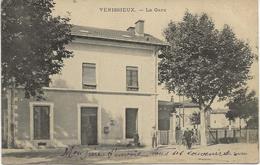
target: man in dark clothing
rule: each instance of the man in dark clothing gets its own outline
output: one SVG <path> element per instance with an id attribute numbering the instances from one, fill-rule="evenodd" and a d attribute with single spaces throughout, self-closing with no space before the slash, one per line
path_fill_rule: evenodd
<path id="1" fill-rule="evenodd" d="M 187 148 L 190 149 L 191 149 L 192 143 L 192 131 L 187 128 L 184 132 L 184 138 L 186 142 Z"/>
<path id="2" fill-rule="evenodd" d="M 155 125 L 154 127 L 153 125 L 151 133 L 152 141 L 152 146 L 153 148 L 157 148 L 157 133 Z"/>

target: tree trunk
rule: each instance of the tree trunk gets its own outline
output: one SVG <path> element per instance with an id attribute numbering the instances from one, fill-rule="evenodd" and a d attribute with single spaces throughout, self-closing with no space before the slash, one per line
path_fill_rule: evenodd
<path id="1" fill-rule="evenodd" d="M 10 148 L 14 148 L 15 146 L 15 126 L 14 121 L 15 123 L 14 118 L 14 111 L 15 107 L 14 109 L 15 104 L 14 101 L 14 97 L 15 89 L 12 87 L 10 90 L 10 104 L 11 102 L 10 109 L 10 116 L 9 120 L 10 119 L 9 123 L 10 125 L 9 124 L 10 129 L 8 130 L 10 130 L 9 135 L 9 142 L 8 147 Z"/>
<path id="2" fill-rule="evenodd" d="M 200 142 L 202 146 L 206 146 L 207 145 L 206 130 L 206 122 L 205 111 L 203 108 L 200 112 Z"/>
<path id="3" fill-rule="evenodd" d="M 15 145 L 15 108 L 16 110 L 15 105 L 15 78 L 12 78 L 12 84 L 10 88 L 10 108 L 8 114 L 9 117 L 8 118 L 9 122 L 8 120 L 9 127 L 8 125 L 9 128 L 8 135 L 8 148 L 13 148 L 17 147 Z"/>

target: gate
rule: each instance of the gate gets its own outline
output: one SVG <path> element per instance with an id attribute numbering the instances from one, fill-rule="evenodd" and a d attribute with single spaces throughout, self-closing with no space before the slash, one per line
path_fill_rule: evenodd
<path id="1" fill-rule="evenodd" d="M 181 145 L 183 144 L 183 131 L 181 130 L 176 130 L 176 144 Z"/>
<path id="2" fill-rule="evenodd" d="M 169 132 L 171 131 L 167 130 L 161 130 L 157 131 L 159 132 L 158 136 L 159 134 L 158 139 L 159 137 L 158 142 L 160 145 L 168 145 L 169 143 Z"/>
<path id="3" fill-rule="evenodd" d="M 212 130 L 208 129 L 206 136 L 207 134 L 207 140 L 208 144 L 217 144 L 218 142 L 218 131 L 216 130 Z"/>

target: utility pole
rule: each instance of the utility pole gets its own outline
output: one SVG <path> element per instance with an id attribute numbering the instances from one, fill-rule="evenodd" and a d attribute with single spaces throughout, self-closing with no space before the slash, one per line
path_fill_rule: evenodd
<path id="1" fill-rule="evenodd" d="M 185 117 L 184 108 L 184 97 L 183 95 L 182 105 L 183 111 L 183 115 L 182 113 L 183 117 L 183 128 L 185 125 L 185 120 L 184 122 Z"/>

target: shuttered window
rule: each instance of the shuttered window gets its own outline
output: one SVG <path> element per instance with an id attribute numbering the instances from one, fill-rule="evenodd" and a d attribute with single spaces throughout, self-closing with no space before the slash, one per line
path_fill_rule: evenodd
<path id="1" fill-rule="evenodd" d="M 126 111 L 126 115 L 125 119 L 126 117 L 125 123 L 126 121 L 126 138 L 133 138 L 135 133 L 138 133 L 138 125 L 137 121 L 138 109 L 132 108 L 127 108 Z"/>
<path id="2" fill-rule="evenodd" d="M 126 83 L 127 89 L 129 91 L 137 91 L 138 89 L 138 67 L 128 66 L 126 68 L 126 81 L 127 85 Z"/>
<path id="3" fill-rule="evenodd" d="M 82 80 L 83 88 L 90 89 L 96 89 L 96 64 L 92 63 L 83 63 L 82 68 Z"/>
<path id="4" fill-rule="evenodd" d="M 33 111 L 33 115 L 34 137 L 35 140 L 50 139 L 50 107 L 48 106 L 34 106 Z"/>

